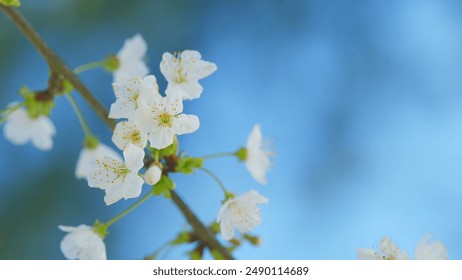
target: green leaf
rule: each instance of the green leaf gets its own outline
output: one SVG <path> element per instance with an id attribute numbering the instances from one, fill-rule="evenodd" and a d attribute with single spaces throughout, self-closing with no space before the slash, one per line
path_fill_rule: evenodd
<path id="1" fill-rule="evenodd" d="M 169 177 L 165 176 L 161 176 L 161 178 L 158 183 L 154 185 L 153 190 L 153 194 L 157 196 L 164 195 L 165 198 L 170 199 L 171 197 L 170 190 L 174 190 L 175 189 L 175 185 L 174 183 Z"/>
<path id="2" fill-rule="evenodd" d="M 203 160 L 202 158 L 184 157 L 186 158 L 181 158 L 178 162 L 176 167 L 176 171 L 182 173 L 186 174 L 190 174 L 193 173 L 194 169 L 203 167 Z"/>

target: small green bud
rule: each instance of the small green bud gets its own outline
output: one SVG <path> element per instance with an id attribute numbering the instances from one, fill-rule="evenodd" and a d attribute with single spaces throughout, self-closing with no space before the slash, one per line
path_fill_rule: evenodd
<path id="1" fill-rule="evenodd" d="M 19 7 L 21 4 L 19 0 L 0 0 L 0 4 L 2 4 L 6 6 L 10 6 Z"/>
<path id="2" fill-rule="evenodd" d="M 243 147 L 244 148 L 241 148 L 237 151 L 234 153 L 239 160 L 241 161 L 245 161 L 247 158 L 247 149 Z"/>
<path id="3" fill-rule="evenodd" d="M 190 174 L 193 173 L 194 169 L 203 167 L 203 159 L 201 158 L 186 157 L 179 159 L 179 160 L 176 167 L 176 171 L 182 173 L 186 174 Z"/>
<path id="4" fill-rule="evenodd" d="M 154 185 L 153 190 L 152 190 L 154 195 L 158 196 L 160 195 L 164 195 L 165 198 L 170 199 L 171 197 L 170 190 L 174 190 L 175 189 L 175 185 L 174 183 L 169 177 L 165 176 L 161 176 L 161 178 L 158 183 Z"/>
<path id="5" fill-rule="evenodd" d="M 110 72 L 114 72 L 115 71 L 119 68 L 120 64 L 120 62 L 116 55 L 112 54 L 108 56 L 107 56 L 105 60 L 103 62 L 103 67 L 106 71 Z"/>

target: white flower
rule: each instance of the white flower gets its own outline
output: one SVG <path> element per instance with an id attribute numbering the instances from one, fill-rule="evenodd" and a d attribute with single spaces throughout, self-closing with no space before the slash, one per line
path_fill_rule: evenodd
<path id="1" fill-rule="evenodd" d="M 266 197 L 262 196 L 255 190 L 251 190 L 246 193 L 237 197 L 228 199 L 222 206 L 218 215 L 217 222 L 220 223 L 221 234 L 225 240 L 231 240 L 234 236 L 234 226 L 242 233 L 251 231 L 256 226 L 260 223 L 260 210 L 256 207 L 260 204 L 265 203 L 269 201 Z"/>
<path id="2" fill-rule="evenodd" d="M 138 106 L 137 103 L 138 98 L 143 94 L 155 95 L 159 95 L 157 81 L 154 75 L 150 75 L 143 78 L 135 76 L 129 78 L 125 78 L 113 84 L 113 88 L 116 96 L 116 100 L 111 106 L 109 114 L 109 118 L 119 119 L 120 118 L 131 118 Z"/>
<path id="3" fill-rule="evenodd" d="M 144 61 L 147 49 L 147 45 L 141 34 L 137 34 L 129 39 L 125 40 L 124 44 L 120 51 L 116 55 L 119 61 L 119 65 L 117 69 L 114 73 L 114 82 L 118 82 L 125 78 L 129 78 L 133 76 L 144 76 L 148 74 L 149 70 Z"/>
<path id="4" fill-rule="evenodd" d="M 141 132 L 135 122 L 131 120 L 127 121 L 123 121 L 118 123 L 115 128 L 112 138 L 113 143 L 121 150 L 123 150 L 127 147 L 129 143 L 131 143 L 142 148 L 146 147 L 147 141 L 147 135 Z"/>
<path id="5" fill-rule="evenodd" d="M 382 239 L 378 245 L 380 252 L 375 251 L 371 249 L 365 249 L 363 248 L 357 249 L 357 258 L 364 260 L 406 260 L 408 259 L 407 255 L 404 251 L 400 250 L 398 246 L 393 243 L 390 238 L 386 236 Z"/>
<path id="6" fill-rule="evenodd" d="M 123 198 L 126 199 L 138 197 L 141 194 L 142 186 L 144 182 L 142 178 L 138 175 L 138 171 L 144 166 L 143 160 L 145 155 L 143 149 L 130 143 L 123 152 L 125 163 L 115 158 L 105 157 L 102 159 L 96 161 L 96 169 L 92 172 L 88 178 L 88 183 L 90 187 L 100 188 L 106 191 L 104 199 L 106 204 L 110 205 L 118 201 Z"/>
<path id="7" fill-rule="evenodd" d="M 448 252 L 444 245 L 443 245 L 441 241 L 439 241 L 431 242 L 431 235 L 425 235 L 421 240 L 417 246 L 415 252 L 415 259 L 418 260 L 446 260 L 448 257 Z"/>
<path id="8" fill-rule="evenodd" d="M 46 116 L 42 115 L 36 118 L 31 118 L 25 108 L 19 108 L 9 114 L 6 119 L 3 130 L 5 138 L 14 144 L 18 145 L 22 145 L 30 141 L 37 148 L 43 151 L 47 151 L 51 149 L 53 145 L 52 137 L 55 135 L 56 131 L 54 126 L 50 119 Z"/>
<path id="9" fill-rule="evenodd" d="M 156 184 L 160 179 L 162 174 L 162 171 L 160 167 L 154 164 L 147 169 L 147 170 L 144 175 L 145 181 L 148 184 L 152 186 Z"/>
<path id="10" fill-rule="evenodd" d="M 64 226 L 60 225 L 59 228 L 61 230 L 68 233 L 63 239 L 60 244 L 60 248 L 62 252 L 67 259 L 94 260 L 106 260 L 106 248 L 104 243 L 102 239 L 90 226 L 86 225 L 80 225 L 77 227 Z"/>
<path id="11" fill-rule="evenodd" d="M 207 77 L 218 69 L 215 64 L 207 61 L 201 60 L 201 55 L 198 51 L 190 50 L 185 50 L 177 55 L 173 55 L 169 53 L 164 53 L 160 66 L 160 70 L 168 82 L 168 86 L 166 91 L 167 95 L 173 92 L 179 93 L 183 99 L 195 99 L 200 97 L 203 89 L 198 80 Z"/>
<path id="12" fill-rule="evenodd" d="M 258 182 L 262 184 L 266 184 L 266 173 L 270 167 L 271 163 L 269 158 L 274 155 L 274 152 L 268 149 L 268 141 L 263 140 L 261 130 L 259 124 L 255 125 L 247 139 L 245 164 L 252 177 Z"/>
<path id="13" fill-rule="evenodd" d="M 393 243 L 389 237 L 384 237 L 379 244 L 380 253 L 371 249 L 366 249 L 362 248 L 357 250 L 357 255 L 358 259 L 367 260 L 407 260 L 408 258 L 407 254 L 404 251 L 400 250 L 398 246 Z M 415 260 L 442 260 L 447 259 L 448 254 L 447 250 L 444 246 L 440 241 L 431 242 L 431 236 L 426 234 L 419 243 L 416 248 L 415 253 Z"/>
<path id="14" fill-rule="evenodd" d="M 114 159 L 122 160 L 118 153 L 108 146 L 99 142 L 95 148 L 91 148 L 85 147 L 80 152 L 75 171 L 75 176 L 79 179 L 87 179 L 91 171 L 93 166 L 97 159 L 102 159 L 105 157 L 116 158 Z"/>
<path id="15" fill-rule="evenodd" d="M 167 147 L 173 143 L 175 135 L 179 135 L 193 132 L 197 130 L 200 124 L 197 116 L 193 115 L 181 114 L 183 110 L 182 98 L 177 95 L 173 94 L 163 97 L 157 94 L 148 94 L 140 96 L 138 104 L 138 108 L 134 114 L 133 119 L 139 126 L 143 133 L 147 133 L 151 148 L 162 149 Z"/>

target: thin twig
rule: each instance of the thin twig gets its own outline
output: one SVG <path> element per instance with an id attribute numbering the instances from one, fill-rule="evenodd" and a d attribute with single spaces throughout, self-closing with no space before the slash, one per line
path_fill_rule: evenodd
<path id="1" fill-rule="evenodd" d="M 108 113 L 99 101 L 67 65 L 63 61 L 45 42 L 23 16 L 15 8 L 0 5 L 0 8 L 7 14 L 10 19 L 21 31 L 24 35 L 46 60 L 52 70 L 60 74 L 71 83 L 87 102 L 90 106 L 112 131 L 115 127 L 115 121 L 107 117 Z M 187 204 L 173 191 L 171 191 L 172 199 L 201 240 L 204 243 L 220 252 L 225 259 L 234 259 L 227 249 L 220 243 L 216 239 L 191 210 Z"/>
<path id="2" fill-rule="evenodd" d="M 222 256 L 226 259 L 230 260 L 234 259 L 227 249 L 220 243 L 216 239 L 213 235 L 210 230 L 205 227 L 190 209 L 178 195 L 175 191 L 171 191 L 171 197 L 172 199 L 178 207 L 185 217 L 190 225 L 194 228 L 195 233 L 200 237 L 201 241 L 210 247 L 215 249 L 220 252 Z"/>
<path id="3" fill-rule="evenodd" d="M 20 30 L 24 35 L 45 59 L 52 70 L 60 74 L 71 83 L 74 87 L 82 96 L 86 100 L 89 105 L 105 123 L 108 126 L 113 130 L 115 126 L 115 121 L 107 117 L 108 113 L 104 107 L 99 101 L 67 65 L 63 61 L 45 42 L 23 16 L 14 8 L 8 6 L 0 5 L 0 8 L 7 14 L 10 19 Z"/>

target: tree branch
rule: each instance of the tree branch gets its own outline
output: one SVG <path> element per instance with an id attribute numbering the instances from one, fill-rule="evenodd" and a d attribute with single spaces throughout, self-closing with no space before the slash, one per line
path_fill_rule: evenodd
<path id="1" fill-rule="evenodd" d="M 175 191 L 171 191 L 171 197 L 174 202 L 178 207 L 185 217 L 190 225 L 192 226 L 195 232 L 200 238 L 202 242 L 206 244 L 211 248 L 213 248 L 220 252 L 222 256 L 226 259 L 230 260 L 234 259 L 227 249 L 220 243 L 216 240 L 214 236 L 209 229 L 205 227 Z"/>
<path id="2" fill-rule="evenodd" d="M 45 42 L 23 16 L 15 9 L 9 6 L 0 5 L 0 8 L 7 14 L 10 19 L 20 30 L 23 34 L 45 59 L 51 69 L 57 73 L 61 74 L 64 78 L 68 80 L 87 102 L 90 106 L 105 123 L 108 126 L 113 130 L 115 126 L 115 121 L 107 117 L 108 113 L 104 107 L 99 101 L 73 72 L 62 60 Z"/>
<path id="3" fill-rule="evenodd" d="M 0 8 L 5 12 L 10 19 L 20 30 L 23 34 L 45 59 L 52 70 L 60 74 L 71 83 L 74 87 L 82 96 L 90 106 L 112 131 L 115 126 L 115 121 L 107 117 L 108 113 L 105 108 L 68 66 L 64 62 L 45 42 L 23 16 L 14 8 L 5 6 L 0 4 Z M 233 259 L 228 250 L 222 245 L 218 241 L 202 223 L 181 198 L 173 191 L 171 191 L 172 197 L 172 201 L 175 203 L 201 240 L 204 243 L 220 252 L 225 259 Z"/>

